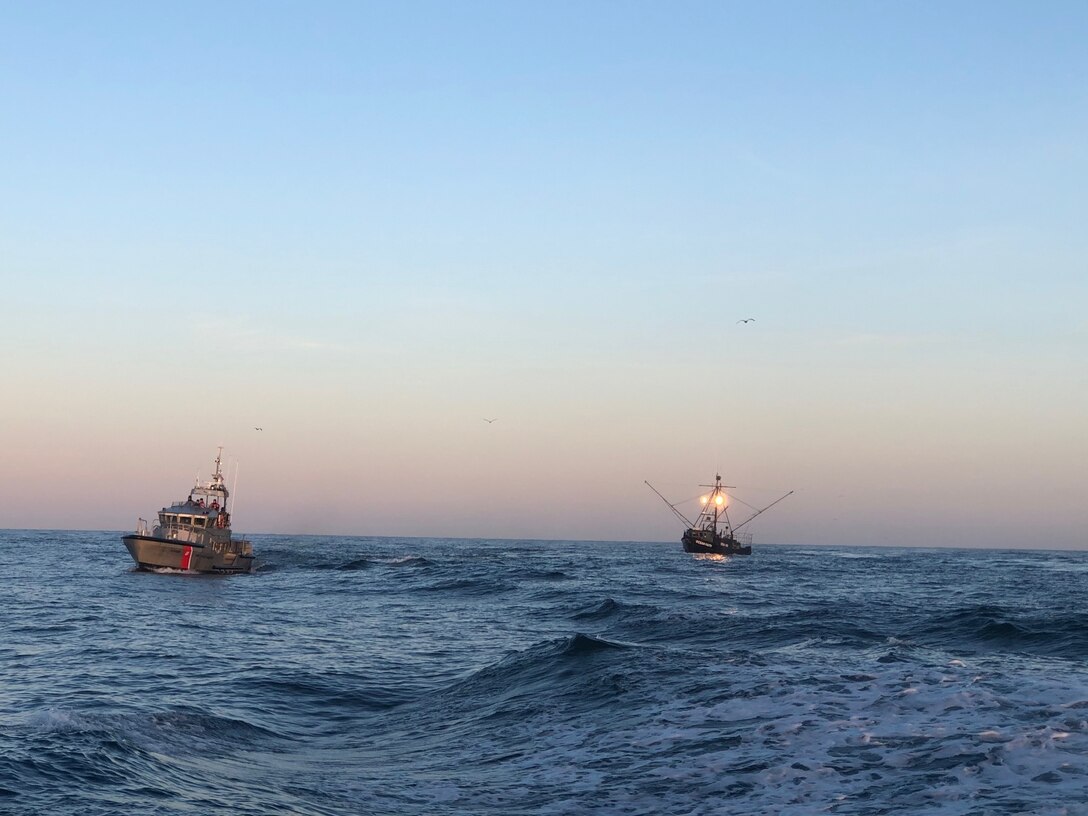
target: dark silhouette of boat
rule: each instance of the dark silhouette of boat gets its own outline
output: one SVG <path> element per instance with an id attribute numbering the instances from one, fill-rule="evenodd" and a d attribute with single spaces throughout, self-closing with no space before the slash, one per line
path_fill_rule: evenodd
<path id="1" fill-rule="evenodd" d="M 221 470 L 221 447 L 215 461 L 215 471 L 211 480 L 194 486 L 185 500 L 175 502 L 159 510 L 157 523 L 151 530 L 144 519 L 138 519 L 137 530 L 121 539 L 140 569 L 149 570 L 162 569 L 217 574 L 250 572 L 256 559 L 250 541 L 232 537 L 230 515 L 227 504 L 229 496 Z"/>
<path id="2" fill-rule="evenodd" d="M 686 526 L 681 541 L 684 552 L 721 555 L 751 555 L 752 533 L 740 530 L 757 516 L 792 494 L 792 490 L 735 526 L 729 519 L 728 507 L 732 498 L 721 483 L 721 475 L 716 473 L 714 485 L 700 485 L 711 489 L 711 493 L 700 497 L 701 509 L 696 519 L 693 523 L 647 481 L 648 485 Z"/>

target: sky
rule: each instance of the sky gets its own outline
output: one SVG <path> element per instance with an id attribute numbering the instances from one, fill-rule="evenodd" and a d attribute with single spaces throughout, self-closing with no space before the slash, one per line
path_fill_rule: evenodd
<path id="1" fill-rule="evenodd" d="M 795 493 L 750 525 L 758 544 L 1088 548 L 1088 206 L 1088 6 L 1081 2 L 239 2 L 107 2 L 11 2 L 0 13 L 0 267 L 5 309 L 0 325 L 0 527 L 127 530 L 210 474 L 218 445 L 230 467 L 236 532 L 677 542 L 682 528 L 645 480 L 692 516 L 700 488 L 718 473 L 752 507 Z"/>

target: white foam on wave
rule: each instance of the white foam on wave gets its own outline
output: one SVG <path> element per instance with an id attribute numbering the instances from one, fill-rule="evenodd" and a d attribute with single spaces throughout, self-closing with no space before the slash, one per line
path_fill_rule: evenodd
<path id="1" fill-rule="evenodd" d="M 54 708 L 43 709 L 27 712 L 23 717 L 24 721 L 33 729 L 42 732 L 62 732 L 85 730 L 91 722 L 86 715 L 71 710 Z"/>
<path id="2" fill-rule="evenodd" d="M 593 810 L 586 800 L 559 793 L 589 792 L 625 813 L 721 813 L 725 801 L 730 814 L 808 814 L 872 802 L 904 811 L 959 815 L 967 805 L 982 813 L 990 802 L 997 813 L 1027 802 L 1032 814 L 1088 812 L 1084 781 L 1088 776 L 1088 710 L 1070 707 L 1085 699 L 1088 678 L 1082 670 L 1056 679 L 1042 674 L 1012 678 L 998 670 L 984 673 L 963 666 L 925 666 L 896 663 L 864 666 L 866 674 L 844 675 L 833 665 L 762 668 L 733 665 L 723 683 L 721 699 L 707 704 L 662 691 L 656 702 L 611 722 L 572 720 L 525 723 L 536 750 L 513 761 L 519 779 L 531 788 L 556 791 L 555 806 L 544 813 L 575 813 Z M 631 779 L 644 779 L 646 784 L 631 786 Z M 626 780 L 622 790 L 611 778 Z M 602 777 L 600 767 L 615 769 Z"/>

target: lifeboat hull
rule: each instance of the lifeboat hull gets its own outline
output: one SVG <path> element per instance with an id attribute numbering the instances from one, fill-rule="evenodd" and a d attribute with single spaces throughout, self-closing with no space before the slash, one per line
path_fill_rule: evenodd
<path id="1" fill-rule="evenodd" d="M 248 542 L 214 542 L 204 543 L 175 541 L 148 535 L 125 535 L 122 540 L 139 569 L 144 570 L 165 569 L 208 574 L 228 574 L 250 572 L 253 568 L 255 559 L 253 555 L 244 553 L 248 549 Z"/>

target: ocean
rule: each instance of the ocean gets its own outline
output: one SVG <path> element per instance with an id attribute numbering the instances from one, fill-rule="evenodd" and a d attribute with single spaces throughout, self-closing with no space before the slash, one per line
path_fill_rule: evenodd
<path id="1" fill-rule="evenodd" d="M 254 574 L 226 577 L 135 572 L 118 533 L 0 530 L 0 814 L 68 816 L 179 814 L 761 814 L 1088 814 L 1088 554 L 1075 552 L 755 546 L 753 556 L 728 559 L 686 555 L 677 543 L 252 536 L 261 564 Z"/>

